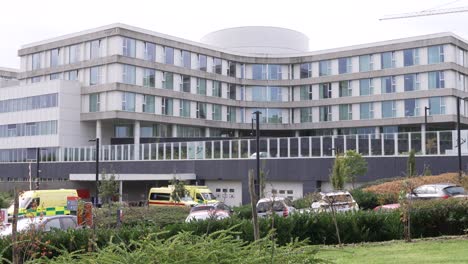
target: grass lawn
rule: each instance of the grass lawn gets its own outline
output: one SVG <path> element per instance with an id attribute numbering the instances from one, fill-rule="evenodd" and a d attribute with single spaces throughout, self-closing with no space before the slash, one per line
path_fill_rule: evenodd
<path id="1" fill-rule="evenodd" d="M 421 240 L 417 240 L 411 243 L 407 243 L 400 241 L 354 245 L 345 246 L 341 249 L 330 247 L 324 247 L 319 250 L 317 257 L 330 260 L 334 263 L 363 263 L 367 264 L 382 263 L 422 263 L 426 264 L 431 263 L 468 263 L 468 236 L 449 239 Z"/>

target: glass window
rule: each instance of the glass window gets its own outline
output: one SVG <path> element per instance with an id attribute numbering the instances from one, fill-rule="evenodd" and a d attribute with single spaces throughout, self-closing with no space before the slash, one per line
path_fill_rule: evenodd
<path id="1" fill-rule="evenodd" d="M 415 99 L 407 99 L 404 101 L 405 105 L 405 117 L 418 116 L 419 116 L 419 100 Z"/>
<path id="2" fill-rule="evenodd" d="M 123 92 L 122 95 L 122 111 L 136 112 L 135 111 L 135 94 L 130 92 Z"/>
<path id="3" fill-rule="evenodd" d="M 323 84 L 319 84 L 319 98 L 322 99 L 332 98 L 332 88 L 331 83 L 321 83 Z"/>
<path id="4" fill-rule="evenodd" d="M 204 129 L 199 127 L 177 125 L 177 137 L 194 138 L 199 138 L 204 136 Z M 212 130 L 209 131 L 212 132 Z M 199 195 L 201 194 L 196 194 Z"/>
<path id="5" fill-rule="evenodd" d="M 386 77 L 382 77 L 381 79 L 381 83 L 382 93 L 395 93 L 396 91 L 396 80 L 395 76 L 388 76 Z"/>
<path id="6" fill-rule="evenodd" d="M 373 69 L 373 59 L 372 55 L 361 55 L 363 56 L 359 56 L 359 71 L 362 72 L 372 71 Z"/>
<path id="7" fill-rule="evenodd" d="M 165 63 L 166 64 L 174 65 L 174 49 L 171 47 L 164 47 Z"/>
<path id="8" fill-rule="evenodd" d="M 428 75 L 428 88 L 431 89 L 445 88 L 445 84 L 444 73 L 443 71 L 437 71 L 435 72 L 429 72 Z"/>
<path id="9" fill-rule="evenodd" d="M 90 42 L 90 59 L 95 59 L 100 57 L 100 47 L 101 41 L 99 40 L 94 40 Z"/>
<path id="10" fill-rule="evenodd" d="M 61 74 L 59 73 L 55 73 L 50 75 L 50 80 L 54 80 L 59 79 L 61 78 Z"/>
<path id="11" fill-rule="evenodd" d="M 122 54 L 123 56 L 132 57 L 136 57 L 136 43 L 135 39 L 128 38 L 124 37 L 123 39 L 122 50 Z"/>
<path id="12" fill-rule="evenodd" d="M 197 103 L 196 117 L 202 119 L 206 119 L 206 112 L 207 114 L 206 109 L 206 103 L 198 102 Z"/>
<path id="13" fill-rule="evenodd" d="M 212 120 L 221 121 L 222 119 L 221 105 L 213 104 L 212 105 Z"/>
<path id="14" fill-rule="evenodd" d="M 252 87 L 252 101 L 265 101 L 267 97 L 267 91 L 266 87 L 262 86 L 256 86 Z"/>
<path id="15" fill-rule="evenodd" d="M 100 67 L 94 67 L 90 68 L 90 79 L 89 84 L 91 85 L 95 85 L 100 84 Z"/>
<path id="16" fill-rule="evenodd" d="M 339 96 L 342 97 L 352 96 L 352 92 L 351 81 L 340 81 L 339 84 Z"/>
<path id="17" fill-rule="evenodd" d="M 144 69 L 143 84 L 144 87 L 148 87 L 153 88 L 155 87 L 155 70 L 153 69 Z"/>
<path id="18" fill-rule="evenodd" d="M 34 53 L 36 54 L 32 54 L 32 70 L 36 70 L 41 68 L 40 53 Z"/>
<path id="19" fill-rule="evenodd" d="M 282 110 L 280 109 L 273 109 L 269 108 L 271 109 L 267 109 L 267 121 L 268 123 L 272 123 L 277 124 L 282 123 Z"/>
<path id="20" fill-rule="evenodd" d="M 444 62 L 444 49 L 443 45 L 437 45 L 439 46 L 434 46 L 428 47 L 428 64 L 440 63 Z"/>
<path id="21" fill-rule="evenodd" d="M 69 62 L 71 63 L 75 63 L 79 61 L 80 61 L 80 45 L 78 44 L 69 47 Z"/>
<path id="22" fill-rule="evenodd" d="M 252 67 L 252 79 L 255 80 L 266 80 L 266 65 L 262 64 L 253 64 Z"/>
<path id="23" fill-rule="evenodd" d="M 311 78 L 312 76 L 312 63 L 304 63 L 300 65 L 300 79 Z"/>
<path id="24" fill-rule="evenodd" d="M 114 133 L 116 138 L 129 138 L 133 137 L 133 125 L 115 125 L 114 128 Z"/>
<path id="25" fill-rule="evenodd" d="M 445 113 L 445 102 L 444 97 L 433 97 L 429 98 L 429 114 L 432 115 L 444 115 Z"/>
<path id="26" fill-rule="evenodd" d="M 174 90 L 173 89 L 173 73 L 168 72 L 164 72 L 163 75 L 163 81 L 162 85 L 164 89 Z"/>
<path id="27" fill-rule="evenodd" d="M 219 97 L 221 97 L 222 96 L 221 83 L 218 81 L 212 81 L 212 96 Z"/>
<path id="28" fill-rule="evenodd" d="M 199 69 L 201 71 L 207 71 L 207 56 L 205 55 L 200 54 L 198 55 Z"/>
<path id="29" fill-rule="evenodd" d="M 214 58 L 213 61 L 213 72 L 217 74 L 222 74 L 222 60 L 219 58 Z"/>
<path id="30" fill-rule="evenodd" d="M 197 94 L 206 95 L 206 79 L 197 78 Z"/>
<path id="31" fill-rule="evenodd" d="M 387 52 L 381 53 L 381 68 L 383 69 L 390 68 L 394 68 L 395 66 L 395 52 L 391 51 L 393 52 Z"/>
<path id="32" fill-rule="evenodd" d="M 308 100 L 312 100 L 312 94 L 313 96 L 312 90 L 312 86 L 310 85 L 304 85 L 300 87 L 300 100 L 303 101 Z"/>
<path id="33" fill-rule="evenodd" d="M 184 92 L 186 92 L 190 93 L 191 87 L 191 77 L 187 75 L 183 75 L 181 76 L 182 80 L 182 89 L 180 89 Z"/>
<path id="34" fill-rule="evenodd" d="M 282 78 L 281 65 L 273 65 L 269 64 L 271 65 L 267 65 L 268 69 L 268 80 L 281 80 Z"/>
<path id="35" fill-rule="evenodd" d="M 73 80 L 71 81 L 78 80 L 78 70 L 72 70 L 74 71 L 70 71 L 66 73 L 66 74 L 68 78 L 68 80 Z"/>
<path id="36" fill-rule="evenodd" d="M 237 63 L 229 61 L 228 64 L 228 76 L 232 77 L 236 77 L 236 67 Z"/>
<path id="37" fill-rule="evenodd" d="M 415 48 L 416 49 L 408 49 L 403 51 L 404 57 L 404 66 L 409 66 L 418 65 L 419 63 L 419 49 Z"/>
<path id="38" fill-rule="evenodd" d="M 374 94 L 373 83 L 373 79 L 361 79 L 360 82 L 360 95 L 363 96 L 372 95 Z"/>
<path id="39" fill-rule="evenodd" d="M 383 101 L 382 104 L 382 118 L 392 118 L 396 117 L 396 102 L 394 101 Z"/>
<path id="40" fill-rule="evenodd" d="M 273 101 L 278 102 L 282 101 L 282 89 L 281 87 L 277 87 L 271 86 L 272 87 L 267 87 L 267 92 L 268 92 L 267 96 L 267 100 L 269 101 Z"/>
<path id="41" fill-rule="evenodd" d="M 325 60 L 323 61 L 319 61 L 319 76 L 326 76 L 331 75 L 331 61 L 329 60 Z"/>
<path id="42" fill-rule="evenodd" d="M 122 82 L 126 84 L 136 84 L 136 67 L 131 65 L 123 65 L 123 69 Z"/>
<path id="43" fill-rule="evenodd" d="M 237 119 L 236 121 L 236 108 L 231 106 L 228 106 L 227 109 L 227 121 L 232 123 L 236 123 Z"/>
<path id="44" fill-rule="evenodd" d="M 59 50 L 58 48 L 56 49 L 52 49 L 50 52 L 50 65 L 51 67 L 55 67 L 59 65 Z"/>
<path id="45" fill-rule="evenodd" d="M 89 112 L 99 112 L 100 110 L 100 95 L 99 93 L 89 94 Z"/>
<path id="46" fill-rule="evenodd" d="M 154 62 L 156 59 L 156 46 L 154 43 L 146 42 L 145 43 L 144 58 L 145 60 Z"/>
<path id="47" fill-rule="evenodd" d="M 183 50 L 181 53 L 182 62 L 182 66 L 185 68 L 186 68 L 190 69 L 191 67 L 191 53 L 188 51 Z"/>
<path id="48" fill-rule="evenodd" d="M 307 123 L 312 122 L 312 108 L 308 107 L 310 108 L 300 108 L 300 122 L 303 123 Z"/>
<path id="49" fill-rule="evenodd" d="M 173 100 L 174 99 L 165 97 L 163 98 L 162 99 L 162 106 L 161 104 L 162 109 L 162 113 L 163 115 L 167 115 L 172 116 L 173 114 Z"/>
<path id="50" fill-rule="evenodd" d="M 405 75 L 404 76 L 404 90 L 407 91 L 413 91 L 418 90 L 420 89 L 419 76 L 418 74 L 407 74 Z"/>
<path id="51" fill-rule="evenodd" d="M 374 117 L 374 110 L 373 103 L 361 103 L 360 106 L 360 119 L 362 120 L 369 119 L 373 119 Z"/>
<path id="52" fill-rule="evenodd" d="M 343 105 L 339 105 L 339 119 L 342 120 L 352 120 L 352 105 L 350 104 L 345 104 Z"/>
<path id="53" fill-rule="evenodd" d="M 143 112 L 148 113 L 155 113 L 155 96 L 149 95 L 144 95 L 142 108 Z"/>
<path id="54" fill-rule="evenodd" d="M 42 76 L 36 76 L 31 78 L 31 83 L 36 83 L 41 82 L 42 78 Z"/>
<path id="55" fill-rule="evenodd" d="M 232 100 L 237 100 L 236 93 L 236 85 L 234 84 L 229 84 L 228 94 L 228 98 Z"/>
<path id="56" fill-rule="evenodd" d="M 330 106 L 321 106 L 319 109 L 319 115 L 320 121 L 332 121 L 332 107 Z"/>
<path id="57" fill-rule="evenodd" d="M 352 71 L 352 62 L 351 58 L 340 58 L 338 59 L 339 69 L 339 74 L 351 73 Z"/>
<path id="58" fill-rule="evenodd" d="M 190 101 L 188 100 L 182 100 L 181 98 L 180 103 L 180 116 L 183 117 L 190 117 L 190 109 L 191 111 L 190 105 Z"/>

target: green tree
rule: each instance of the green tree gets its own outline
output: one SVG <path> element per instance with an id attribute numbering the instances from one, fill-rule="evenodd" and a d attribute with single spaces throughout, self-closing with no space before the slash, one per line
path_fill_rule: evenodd
<path id="1" fill-rule="evenodd" d="M 334 164 L 332 169 L 332 173 L 330 177 L 330 180 L 334 189 L 337 190 L 343 190 L 346 179 L 346 175 L 348 174 L 346 165 L 345 164 L 345 160 L 343 156 L 338 154 L 335 159 Z"/>
<path id="2" fill-rule="evenodd" d="M 367 169 L 368 165 L 366 160 L 362 157 L 363 156 L 354 150 L 349 150 L 345 152 L 344 161 L 344 165 L 346 168 L 346 172 L 347 172 L 345 180 L 352 183 L 353 190 L 355 187 L 355 183 L 358 176 L 362 176 L 367 173 Z"/>
<path id="3" fill-rule="evenodd" d="M 407 175 L 408 177 L 412 177 L 416 175 L 416 165 L 415 154 L 415 150 L 413 149 L 411 149 L 409 153 L 408 159 L 407 162 Z"/>
<path id="4" fill-rule="evenodd" d="M 173 187 L 174 185 L 174 189 L 171 195 L 172 200 L 176 202 L 180 202 L 181 200 L 181 196 L 182 198 L 185 197 L 187 194 L 187 189 L 186 191 L 184 182 L 179 180 L 174 176 L 170 183 Z"/>
<path id="5" fill-rule="evenodd" d="M 113 171 L 108 177 L 105 170 L 104 169 L 101 175 L 101 180 L 98 188 L 99 190 L 99 196 L 101 197 L 103 204 L 108 204 L 112 202 L 112 199 L 118 198 L 119 196 L 119 183 L 116 179 L 115 173 Z"/>

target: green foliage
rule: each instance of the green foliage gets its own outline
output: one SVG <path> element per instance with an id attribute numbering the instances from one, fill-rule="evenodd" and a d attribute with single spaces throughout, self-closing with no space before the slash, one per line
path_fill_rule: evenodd
<path id="1" fill-rule="evenodd" d="M 237 207 L 233 207 L 234 212 L 235 213 L 233 214 L 242 219 L 252 219 L 252 207 L 250 204 L 246 204 L 246 205 L 239 206 Z"/>
<path id="2" fill-rule="evenodd" d="M 0 208 L 5 208 L 9 207 L 12 202 L 12 198 L 13 198 L 11 194 L 6 192 L 1 192 L 0 195 Z"/>
<path id="3" fill-rule="evenodd" d="M 99 195 L 102 200 L 103 204 L 107 204 L 119 198 L 119 183 L 116 179 L 115 173 L 113 171 L 108 177 L 105 170 L 104 169 L 101 175 L 101 180 L 99 183 Z"/>
<path id="4" fill-rule="evenodd" d="M 353 189 L 358 176 L 362 176 L 367 173 L 367 167 L 368 165 L 366 160 L 359 153 L 354 150 L 349 150 L 345 152 L 344 161 L 344 166 L 346 167 L 345 172 L 346 170 L 346 181 L 348 181 L 352 183 L 353 187 Z"/>
<path id="5" fill-rule="evenodd" d="M 183 222 L 187 216 L 190 210 L 188 207 L 178 206 L 151 206 L 147 207 L 124 207 L 120 208 L 123 215 L 120 223 L 125 226 L 152 225 L 163 227 L 169 224 Z M 98 227 L 104 228 L 116 227 L 117 221 L 117 210 L 120 206 L 114 205 L 115 206 L 95 209 L 95 222 Z"/>
<path id="6" fill-rule="evenodd" d="M 319 193 L 309 193 L 302 198 L 297 199 L 293 201 L 293 204 L 296 209 L 302 209 L 311 208 L 312 203 L 320 199 L 320 197 Z"/>
<path id="7" fill-rule="evenodd" d="M 407 162 L 407 175 L 408 177 L 412 177 L 416 175 L 416 166 L 415 153 L 416 153 L 414 149 L 411 149 L 410 153 L 409 151 L 409 154 Z"/>
<path id="8" fill-rule="evenodd" d="M 177 202 L 180 202 L 181 198 L 185 197 L 187 194 L 187 189 L 186 191 L 184 182 L 177 179 L 174 177 L 170 183 L 174 186 L 174 190 L 171 194 L 172 201 L 173 200 Z"/>
<path id="9" fill-rule="evenodd" d="M 431 172 L 430 165 L 428 164 L 424 164 L 424 168 L 423 175 L 426 176 L 431 176 L 432 174 L 432 170 Z"/>
<path id="10" fill-rule="evenodd" d="M 366 192 L 361 189 L 354 189 L 349 193 L 351 193 L 353 197 L 358 204 L 360 209 L 363 210 L 371 210 L 375 208 L 376 206 L 380 205 L 379 202 L 378 195 L 372 192 Z"/>
<path id="11" fill-rule="evenodd" d="M 335 190 L 343 190 L 346 178 L 347 173 L 348 174 L 346 165 L 345 164 L 345 160 L 343 156 L 339 155 L 337 155 L 335 159 L 334 164 L 332 169 L 332 173 L 330 177 L 330 181 L 332 185 Z"/>

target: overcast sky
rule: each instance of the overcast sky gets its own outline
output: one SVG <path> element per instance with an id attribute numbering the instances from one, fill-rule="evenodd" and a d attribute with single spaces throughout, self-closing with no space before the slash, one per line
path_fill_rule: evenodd
<path id="1" fill-rule="evenodd" d="M 108 1 L 90 0 L 71 1 L 61 0 L 6 0 L 1 2 L 0 25 L 0 67 L 19 68 L 19 60 L 16 52 L 22 45 L 62 35 L 119 22 L 199 42 L 201 37 L 210 32 L 224 28 L 242 26 L 275 26 L 288 28 L 300 31 L 310 37 L 310 50 L 319 50 L 440 32 L 451 31 L 468 40 L 468 12 L 452 14 L 406 19 L 379 21 L 385 15 L 420 11 L 435 8 L 448 8 L 468 6 L 468 0 L 427 0 L 423 1 L 409 0 L 338 0 L 308 1 L 291 0 L 287 1 L 267 0 L 167 0 L 163 1 L 121 0 Z"/>

